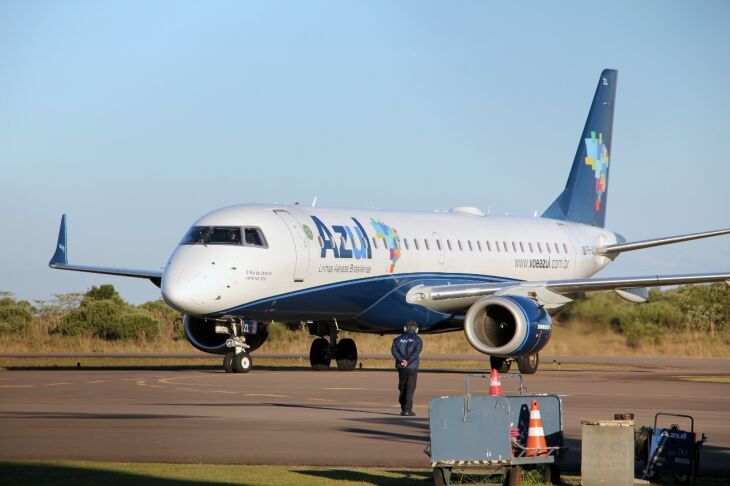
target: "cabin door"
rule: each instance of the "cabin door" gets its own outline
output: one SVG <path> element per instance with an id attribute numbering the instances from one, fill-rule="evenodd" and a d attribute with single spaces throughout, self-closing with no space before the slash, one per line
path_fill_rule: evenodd
<path id="1" fill-rule="evenodd" d="M 284 222 L 288 227 L 293 240 L 295 255 L 295 262 L 293 274 L 293 278 L 294 282 L 303 282 L 305 278 L 308 269 L 310 256 L 309 249 L 310 244 L 308 236 L 300 223 L 288 211 L 280 210 L 273 210 Z"/>

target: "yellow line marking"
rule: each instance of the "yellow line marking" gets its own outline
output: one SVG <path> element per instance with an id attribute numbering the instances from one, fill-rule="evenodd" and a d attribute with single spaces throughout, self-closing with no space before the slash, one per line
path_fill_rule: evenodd
<path id="1" fill-rule="evenodd" d="M 147 387 L 158 388 L 163 388 L 162 386 L 156 385 L 146 385 Z"/>
<path id="2" fill-rule="evenodd" d="M 159 383 L 174 385 L 179 383 L 173 383 L 172 380 L 177 380 L 185 378 L 194 377 L 194 375 L 185 375 L 187 376 L 173 377 L 163 378 L 158 380 Z"/>
<path id="3" fill-rule="evenodd" d="M 177 387 L 174 389 L 178 390 L 191 391 L 200 391 L 199 389 L 193 388 L 189 388 Z"/>
<path id="4" fill-rule="evenodd" d="M 35 387 L 35 385 L 0 385 L 0 388 L 30 388 Z"/>
<path id="5" fill-rule="evenodd" d="M 48 386 L 52 386 L 65 385 L 70 384 L 70 382 L 61 382 L 57 383 L 53 383 L 45 384 Z"/>
<path id="6" fill-rule="evenodd" d="M 251 397 L 266 397 L 281 398 L 285 398 L 289 396 L 287 395 L 267 394 L 247 393 L 249 394 L 244 394 L 244 396 Z"/>
<path id="7" fill-rule="evenodd" d="M 91 384 L 94 384 L 106 382 L 108 380 L 95 380 L 91 381 L 87 381 L 83 383 Z"/>
<path id="8" fill-rule="evenodd" d="M 213 390 L 210 392 L 216 393 L 233 394 L 238 394 L 238 392 L 229 391 L 223 390 Z"/>
<path id="9" fill-rule="evenodd" d="M 331 402 L 334 402 L 334 400 L 321 398 L 305 398 L 306 400 L 313 401 Z"/>
<path id="10" fill-rule="evenodd" d="M 355 401 L 354 404 L 367 405 L 369 405 L 378 406 L 383 404 L 376 402 L 369 402 Z"/>
<path id="11" fill-rule="evenodd" d="M 145 386 L 146 384 L 144 380 L 140 380 L 135 383 L 140 386 Z"/>
<path id="12" fill-rule="evenodd" d="M 324 390 L 365 390 L 368 388 L 354 387 L 331 387 L 327 388 L 324 388 Z"/>

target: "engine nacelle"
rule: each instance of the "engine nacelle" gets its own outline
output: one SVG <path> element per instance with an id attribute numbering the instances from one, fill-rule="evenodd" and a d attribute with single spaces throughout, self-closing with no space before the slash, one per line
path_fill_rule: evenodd
<path id="1" fill-rule="evenodd" d="M 481 299 L 474 303 L 467 311 L 464 323 L 464 331 L 467 339 L 472 346 L 480 352 L 491 356 L 506 357 L 513 357 L 527 355 L 538 352 L 546 345 L 550 338 L 552 329 L 551 318 L 547 311 L 533 300 L 526 297 L 516 296 L 490 296 Z"/>
<path id="2" fill-rule="evenodd" d="M 229 350 L 225 342 L 231 337 L 227 329 L 227 325 L 218 321 L 211 319 L 198 318 L 193 316 L 185 315 L 183 319 L 185 336 L 192 345 L 199 350 L 207 353 L 216 354 L 224 354 Z M 268 337 L 268 325 L 260 322 L 254 324 L 253 321 L 245 321 L 234 325 L 239 326 L 238 333 L 244 336 L 249 347 L 247 351 L 251 352 L 258 348 L 265 342 Z M 245 332 L 253 327 L 256 332 Z"/>

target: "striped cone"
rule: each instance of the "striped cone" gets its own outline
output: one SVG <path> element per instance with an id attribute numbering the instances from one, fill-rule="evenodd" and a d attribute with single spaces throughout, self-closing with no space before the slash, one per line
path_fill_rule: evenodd
<path id="1" fill-rule="evenodd" d="M 503 395 L 503 389 L 501 384 L 500 377 L 499 373 L 497 369 L 492 369 L 490 375 L 490 381 L 489 394 L 492 396 L 499 396 Z"/>
<path id="2" fill-rule="evenodd" d="M 539 456 L 546 455 L 548 452 L 538 404 L 536 400 L 533 400 L 531 405 L 529 427 L 528 431 L 526 456 Z"/>

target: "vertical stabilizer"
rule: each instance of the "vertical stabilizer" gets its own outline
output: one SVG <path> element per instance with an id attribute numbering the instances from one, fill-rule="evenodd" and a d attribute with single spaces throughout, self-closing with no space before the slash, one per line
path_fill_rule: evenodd
<path id="1" fill-rule="evenodd" d="M 545 212 L 542 217 L 574 221 L 604 228 L 605 221 L 610 163 L 612 132 L 617 76 L 617 70 L 606 69 L 601 74 L 565 188 Z"/>

